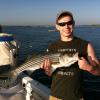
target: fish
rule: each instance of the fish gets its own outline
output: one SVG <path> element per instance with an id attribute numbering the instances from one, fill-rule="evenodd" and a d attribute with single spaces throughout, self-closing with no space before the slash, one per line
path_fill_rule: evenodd
<path id="1" fill-rule="evenodd" d="M 49 53 L 51 54 L 41 55 L 43 54 L 35 55 L 34 55 L 28 60 L 23 64 L 17 68 L 12 72 L 14 76 L 16 76 L 23 72 L 23 71 L 28 70 L 32 70 L 33 71 L 37 69 L 41 68 L 41 65 L 44 60 L 44 59 L 49 58 L 52 63 L 51 68 L 52 66 L 51 70 L 52 74 L 57 68 L 64 67 L 69 67 L 73 64 L 78 61 L 78 53 L 77 53 L 70 55 L 69 55 L 65 53 L 66 54 L 58 53 Z"/>
<path id="2" fill-rule="evenodd" d="M 44 59 L 49 58 L 52 63 L 51 66 L 52 67 L 51 70 L 52 74 L 57 68 L 64 67 L 69 67 L 73 64 L 78 61 L 78 53 L 77 53 L 70 55 L 69 55 L 65 53 L 66 54 L 58 53 L 49 53 L 47 54 L 39 54 L 37 55 L 33 54 L 31 58 L 25 61 L 25 63 L 24 63 L 18 67 L 14 69 L 11 69 L 13 70 L 9 73 L 12 74 L 10 76 L 11 80 L 10 78 L 10 84 L 9 82 L 10 86 L 11 86 L 17 83 L 18 83 L 18 76 L 21 75 L 22 72 L 25 71 L 29 71 L 30 73 L 28 74 L 32 74 L 32 72 L 36 70 L 41 68 L 41 65 L 44 60 Z"/>

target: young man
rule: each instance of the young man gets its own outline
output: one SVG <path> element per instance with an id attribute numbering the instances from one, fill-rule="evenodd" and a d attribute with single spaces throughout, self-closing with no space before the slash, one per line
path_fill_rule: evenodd
<path id="1" fill-rule="evenodd" d="M 67 53 L 69 55 L 75 55 L 73 54 L 78 53 L 79 55 L 78 63 L 77 61 L 76 63 L 71 65 L 71 66 L 66 68 L 66 67 L 59 68 L 54 72 L 52 76 L 53 76 L 51 89 L 51 93 L 50 100 L 83 100 L 82 88 L 80 82 L 81 84 L 81 78 L 82 80 L 81 74 L 81 70 L 87 71 L 92 74 L 95 75 L 100 75 L 100 66 L 99 62 L 96 57 L 94 50 L 90 42 L 84 40 L 74 36 L 73 32 L 74 32 L 75 21 L 74 20 L 72 13 L 68 11 L 64 11 L 59 14 L 56 19 L 56 28 L 60 33 L 60 39 L 52 43 L 48 46 L 48 51 L 55 53 L 53 52 Z M 52 65 L 49 59 L 50 58 L 46 59 L 45 59 L 42 66 L 45 71 L 46 74 L 51 75 L 51 67 Z"/>

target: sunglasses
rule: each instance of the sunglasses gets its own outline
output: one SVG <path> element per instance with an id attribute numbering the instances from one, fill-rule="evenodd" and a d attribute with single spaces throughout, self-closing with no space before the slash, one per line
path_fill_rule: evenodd
<path id="1" fill-rule="evenodd" d="M 68 21 L 68 22 L 56 23 L 60 26 L 65 26 L 66 24 L 69 25 L 73 25 L 75 23 L 72 21 Z"/>

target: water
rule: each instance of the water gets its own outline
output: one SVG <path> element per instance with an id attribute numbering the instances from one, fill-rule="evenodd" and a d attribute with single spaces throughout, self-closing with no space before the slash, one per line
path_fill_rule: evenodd
<path id="1" fill-rule="evenodd" d="M 55 32 L 49 32 L 48 30 L 56 29 L 53 27 L 49 27 L 41 26 L 35 27 L 37 26 L 30 27 L 32 26 L 25 26 L 27 27 L 23 26 L 24 27 L 20 26 L 5 26 L 7 27 L 3 27 L 3 31 L 9 33 L 15 34 L 17 39 L 20 41 L 21 48 L 20 49 L 20 60 L 25 60 L 27 56 L 33 53 L 40 53 L 45 51 L 47 47 L 48 43 L 50 43 L 50 42 L 59 38 L 59 33 Z M 82 38 L 92 42 L 93 45 L 97 56 L 99 60 L 100 58 L 100 44 L 99 46 L 100 40 L 100 27 L 86 26 L 87 27 L 83 26 L 85 27 L 76 27 L 75 30 L 75 35 L 79 37 L 83 37 Z"/>
<path id="2" fill-rule="evenodd" d="M 47 30 L 51 30 L 56 28 L 49 26 L 25 26 L 27 27 L 23 26 L 24 27 L 20 26 L 4 26 L 3 29 L 4 32 L 15 34 L 17 39 L 20 41 L 21 48 L 20 49 L 20 54 L 19 58 L 20 62 L 22 62 L 26 60 L 28 56 L 34 53 L 38 53 L 45 52 L 48 44 L 49 43 L 52 41 L 53 41 L 59 38 L 59 33 L 54 31 L 55 32 L 50 32 Z M 100 41 L 100 27 L 86 26 L 81 26 L 80 28 L 80 26 L 75 28 L 75 35 L 89 41 L 91 41 L 91 43 L 92 43 L 96 53 L 98 59 L 100 60 L 100 43 L 99 45 Z M 87 91 L 89 90 L 90 91 L 98 91 L 99 95 L 100 93 L 100 77 L 96 77 L 88 73 L 85 73 L 85 80 L 86 78 L 85 84 L 84 86 Z"/>
<path id="3" fill-rule="evenodd" d="M 17 27 L 11 26 L 13 27 L 4 27 L 3 30 L 5 32 L 11 33 L 16 35 L 16 37 L 20 42 L 21 46 L 20 51 L 20 60 L 25 60 L 27 56 L 33 53 L 40 53 L 45 51 L 49 42 L 50 42 L 56 38 L 57 34 L 54 35 L 54 33 L 49 33 L 48 31 L 49 27 Z"/>

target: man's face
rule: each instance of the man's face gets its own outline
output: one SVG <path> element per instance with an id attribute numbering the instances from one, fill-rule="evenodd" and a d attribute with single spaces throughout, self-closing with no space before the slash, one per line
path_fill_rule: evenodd
<path id="1" fill-rule="evenodd" d="M 70 16 L 64 16 L 66 17 L 62 17 L 62 18 L 58 20 L 58 24 L 56 24 L 56 27 L 57 29 L 60 33 L 61 37 L 69 37 L 73 35 L 73 27 L 74 29 L 73 21 L 72 21 Z"/>

